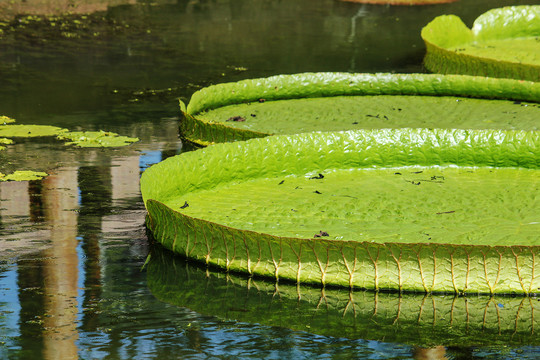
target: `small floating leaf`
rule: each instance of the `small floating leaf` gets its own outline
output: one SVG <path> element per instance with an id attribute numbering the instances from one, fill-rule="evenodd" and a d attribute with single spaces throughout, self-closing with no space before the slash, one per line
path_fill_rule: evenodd
<path id="1" fill-rule="evenodd" d="M 1 173 L 0 174 L 0 181 L 22 181 L 39 180 L 47 176 L 48 176 L 48 174 L 44 172 L 30 171 L 15 171 L 14 173 L 6 175 Z"/>
<path id="2" fill-rule="evenodd" d="M 14 123 L 15 121 L 16 120 L 6 116 L 0 116 L 0 124 L 6 125 L 7 124 Z"/>
<path id="3" fill-rule="evenodd" d="M 79 147 L 119 147 L 128 145 L 139 140 L 138 138 L 133 138 L 125 136 L 121 136 L 113 132 L 97 131 L 76 132 L 64 131 L 56 137 L 61 140 L 72 140 L 65 145 L 75 145 Z"/>
<path id="4" fill-rule="evenodd" d="M 328 232 L 324 231 L 320 231 L 319 233 L 314 235 L 315 238 L 319 237 L 323 237 L 323 236 L 327 237 L 329 236 Z"/>
<path id="5" fill-rule="evenodd" d="M 46 125 L 0 125 L 0 136 L 9 137 L 32 137 L 51 136 L 55 136 L 61 133 L 66 130 L 59 127 Z"/>

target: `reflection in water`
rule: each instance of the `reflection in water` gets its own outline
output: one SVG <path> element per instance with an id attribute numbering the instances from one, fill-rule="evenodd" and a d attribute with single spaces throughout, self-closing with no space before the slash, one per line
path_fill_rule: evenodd
<path id="1" fill-rule="evenodd" d="M 430 348 L 434 346 L 473 346 L 502 343 L 529 344 L 540 344 L 540 340 L 534 330 L 540 328 L 540 319 L 534 315 L 540 310 L 540 302 L 528 297 L 431 295 L 417 294 L 403 294 L 342 289 L 317 288 L 269 282 L 263 280 L 210 271 L 206 268 L 196 266 L 157 245 L 152 250 L 150 261 L 147 266 L 148 284 L 153 294 L 162 301 L 225 319 L 256 323 L 306 331 L 327 336 L 397 342 Z M 417 356 L 441 356 L 441 347 L 429 349 L 416 349 Z"/>
<path id="2" fill-rule="evenodd" d="M 18 281 L 17 288 L 8 290 L 18 290 L 20 307 L 18 326 L 21 338 L 11 338 L 18 335 L 13 329 L 9 332 L 10 348 L 20 350 L 12 353 L 23 358 L 64 359 L 76 359 L 80 352 L 81 331 L 97 331 L 100 327 L 99 315 L 103 300 L 104 267 L 107 262 L 104 252 L 110 245 L 103 237 L 119 238 L 114 242 L 123 246 L 123 239 L 136 235 L 145 238 L 140 226 L 144 223 L 145 210 L 140 209 L 139 177 L 141 162 L 146 166 L 161 160 L 161 156 L 142 161 L 140 153 L 127 156 L 109 157 L 110 152 L 89 150 L 83 163 L 94 163 L 103 165 L 60 167 L 49 171 L 49 176 L 40 182 L 0 182 L 2 230 L 6 235 L 0 238 L 1 253 L 4 258 L 19 256 L 16 271 Z M 29 222 L 35 222 L 42 230 L 30 231 Z M 167 146 L 178 147 L 178 140 L 169 139 Z M 3 304 L 0 300 L 0 316 L 4 313 Z M 136 203 L 136 210 L 129 210 Z"/>
<path id="3" fill-rule="evenodd" d="M 45 219 L 50 224 L 51 234 L 51 243 L 49 248 L 43 252 L 44 257 L 43 264 L 44 310 L 43 326 L 44 330 L 43 335 L 44 347 L 43 351 L 45 359 L 75 359 L 78 351 L 76 344 L 78 338 L 77 325 L 78 268 L 77 239 L 77 213 L 78 199 L 77 168 L 60 168 L 46 178 L 43 182 L 43 200 L 45 211 Z"/>
<path id="4" fill-rule="evenodd" d="M 415 348 L 413 352 L 413 356 L 415 360 L 445 360 L 450 359 L 446 355 L 446 351 L 445 347 L 441 346 L 437 346 L 432 348 Z"/>

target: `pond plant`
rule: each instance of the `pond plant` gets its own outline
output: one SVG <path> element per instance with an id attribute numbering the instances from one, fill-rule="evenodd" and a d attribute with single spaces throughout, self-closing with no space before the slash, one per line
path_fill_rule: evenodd
<path id="1" fill-rule="evenodd" d="M 59 140 L 64 140 L 66 145 L 70 145 L 78 147 L 117 147 L 126 146 L 132 143 L 139 141 L 139 139 L 125 136 L 121 136 L 113 132 L 97 131 L 70 131 L 66 129 L 49 125 L 15 125 L 15 119 L 5 116 L 0 116 L 0 145 L 0 150 L 6 149 L 4 145 L 9 145 L 14 143 L 14 139 L 42 137 L 53 137 Z M 0 173 L 0 181 L 18 181 L 35 180 L 43 178 L 48 173 L 26 170 L 20 170 L 8 175 Z"/>
<path id="2" fill-rule="evenodd" d="M 187 106 L 181 102 L 182 119 L 180 123 L 181 136 L 191 142 L 201 145 L 282 134 L 292 134 L 313 131 L 331 131 L 388 128 L 437 128 L 529 130 L 538 130 L 540 83 L 524 81 L 457 75 L 417 74 L 360 74 L 338 73 L 305 73 L 290 75 L 284 75 L 213 85 L 197 91 L 193 94 Z"/>
<path id="3" fill-rule="evenodd" d="M 422 29 L 421 35 L 426 45 L 427 50 L 424 62 L 426 68 L 433 72 L 448 74 L 463 74 L 521 79 L 535 81 L 540 81 L 540 5 L 534 6 L 516 6 L 493 9 L 483 14 L 476 19 L 471 29 L 466 26 L 460 18 L 454 15 L 445 15 L 437 17 Z"/>
<path id="4" fill-rule="evenodd" d="M 540 272 L 538 235 L 540 230 L 537 219 L 540 152 L 539 131 L 424 129 L 405 128 L 306 133 L 294 135 L 269 137 L 216 145 L 170 158 L 146 170 L 141 179 L 141 190 L 148 213 L 147 225 L 156 239 L 168 249 L 192 259 L 230 271 L 305 284 L 395 291 L 504 294 L 534 294 L 540 292 Z"/>

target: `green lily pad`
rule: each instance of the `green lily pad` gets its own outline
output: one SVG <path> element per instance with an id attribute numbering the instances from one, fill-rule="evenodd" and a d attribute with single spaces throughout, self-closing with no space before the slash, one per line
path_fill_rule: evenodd
<path id="1" fill-rule="evenodd" d="M 24 170 L 26 171 L 16 171 L 13 173 L 8 175 L 0 173 L 0 181 L 24 181 L 39 180 L 49 175 L 45 172 L 31 171 Z"/>
<path id="2" fill-rule="evenodd" d="M 332 73 L 305 73 L 307 74 L 282 75 L 261 79 L 253 79 L 207 87 L 194 93 L 187 107 L 181 103 L 183 118 L 180 124 L 181 135 L 188 140 L 203 145 L 280 134 L 292 134 L 314 131 L 330 131 L 389 128 L 439 128 L 523 130 L 538 130 L 540 113 L 540 84 L 534 82 L 455 75 L 401 74 L 354 74 Z"/>
<path id="3" fill-rule="evenodd" d="M 79 147 L 118 147 L 125 146 L 138 141 L 140 139 L 125 136 L 121 136 L 114 132 L 96 131 L 84 131 L 80 132 L 76 131 L 65 131 L 58 135 L 58 139 L 63 140 L 71 140 L 65 144 L 68 145 L 75 145 Z"/>
<path id="4" fill-rule="evenodd" d="M 6 144 L 4 145 L 12 144 L 13 142 L 13 140 L 6 138 L 0 138 L 0 144 Z M 0 150 L 6 149 L 5 148 L 5 147 L 0 145 Z"/>
<path id="5" fill-rule="evenodd" d="M 9 137 L 34 137 L 51 136 L 55 136 L 66 130 L 55 126 L 43 125 L 14 125 L 10 124 L 8 125 L 0 125 L 0 136 Z"/>
<path id="6" fill-rule="evenodd" d="M 540 309 L 540 302 L 530 297 L 492 296 L 456 296 L 427 294 L 405 294 L 344 289 L 301 286 L 265 281 L 261 279 L 217 272 L 186 262 L 184 258 L 175 257 L 168 251 L 154 247 L 146 268 L 149 289 L 155 297 L 164 302 L 191 309 L 199 313 L 227 320 L 256 323 L 339 338 L 360 339 L 395 342 L 424 347 L 440 346 L 523 345 L 538 345 L 540 341 L 536 331 L 540 326 L 540 318 L 536 315 Z"/>
<path id="7" fill-rule="evenodd" d="M 0 124 L 5 125 L 10 123 L 14 123 L 15 121 L 15 120 L 9 117 L 5 116 L 0 116 Z"/>
<path id="8" fill-rule="evenodd" d="M 444 15 L 436 18 L 422 29 L 422 37 L 426 45 L 427 53 L 424 61 L 426 68 L 433 72 L 449 74 L 463 74 L 510 78 L 536 81 L 540 81 L 540 6 L 515 6 L 489 10 L 476 19 L 471 29 L 467 28 L 460 18 L 454 15 Z"/>
<path id="9" fill-rule="evenodd" d="M 540 132 L 535 131 L 384 129 L 342 132 L 312 133 L 256 139 L 241 143 L 221 144 L 168 159 L 148 169 L 141 178 L 141 190 L 149 215 L 147 226 L 165 247 L 196 260 L 231 270 L 298 282 L 336 285 L 381 290 L 469 293 L 515 293 L 528 294 L 540 292 L 538 252 L 540 244 L 539 197 Z"/>
<path id="10" fill-rule="evenodd" d="M 4 125 L 0 125 L 0 136 L 4 136 L 9 138 L 26 137 L 24 138 L 35 137 L 55 136 L 60 140 L 71 140 L 65 145 L 75 145 L 79 147 L 119 147 L 128 145 L 140 139 L 120 135 L 114 132 L 96 131 L 70 131 L 66 129 L 54 126 L 46 125 L 12 125 L 15 120 L 2 115 L 0 122 L 4 121 Z M 0 144 L 11 144 L 13 140 L 0 138 Z"/>

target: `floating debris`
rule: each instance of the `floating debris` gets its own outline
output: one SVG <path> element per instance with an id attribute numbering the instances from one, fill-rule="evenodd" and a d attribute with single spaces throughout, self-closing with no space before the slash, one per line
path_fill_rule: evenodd
<path id="1" fill-rule="evenodd" d="M 189 205 L 187 201 L 185 201 L 184 205 L 180 206 L 180 209 L 183 209 L 189 207 Z"/>
<path id="2" fill-rule="evenodd" d="M 226 120 L 227 121 L 242 122 L 246 121 L 246 119 L 240 116 L 233 116 L 235 117 L 231 117 Z"/>
<path id="3" fill-rule="evenodd" d="M 319 233 L 314 235 L 315 238 L 321 237 L 325 236 L 323 237 L 328 237 L 329 235 L 328 233 L 324 231 L 320 231 Z"/>

